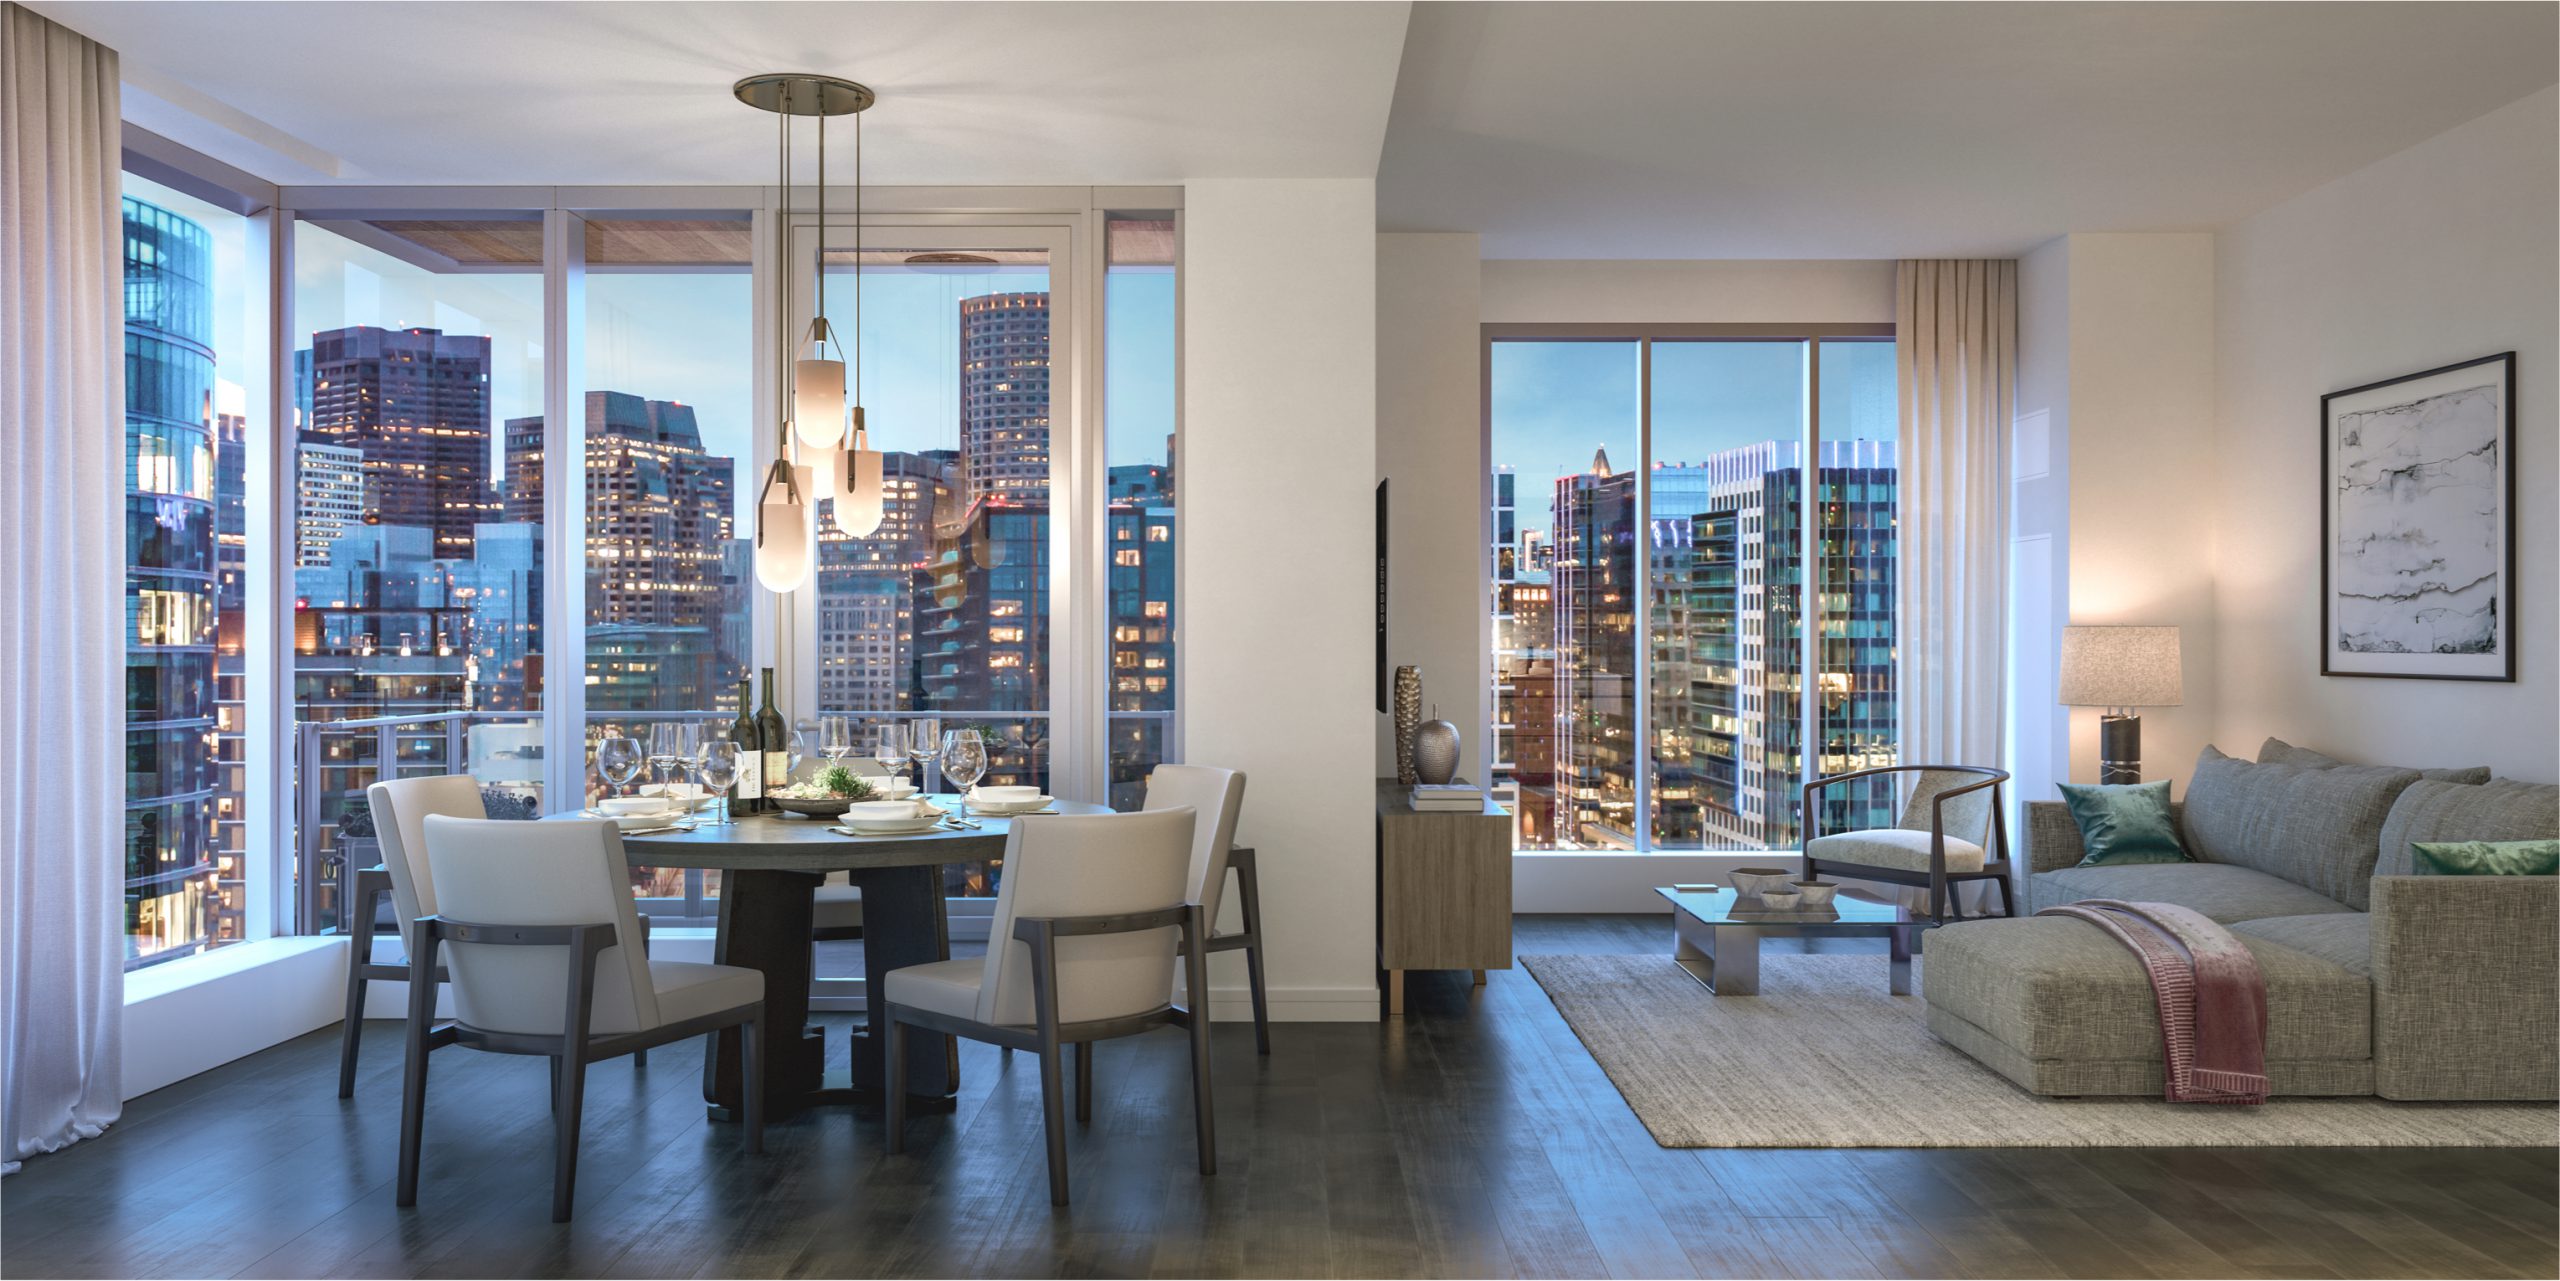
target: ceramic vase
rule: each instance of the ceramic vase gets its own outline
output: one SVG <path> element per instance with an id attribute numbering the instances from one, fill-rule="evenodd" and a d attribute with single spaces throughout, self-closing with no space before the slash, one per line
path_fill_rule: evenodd
<path id="1" fill-rule="evenodd" d="M 1396 668 L 1393 686 L 1392 711 L 1395 736 L 1395 754 L 1398 783 L 1410 786 L 1418 781 L 1415 759 L 1416 739 L 1420 724 L 1422 707 L 1419 668 L 1410 664 Z"/>
<path id="2" fill-rule="evenodd" d="M 1435 719 L 1420 726 L 1415 736 L 1412 756 L 1416 775 L 1422 784 L 1448 784 L 1454 777 L 1460 754 L 1460 739 L 1456 726 L 1443 719 Z"/>

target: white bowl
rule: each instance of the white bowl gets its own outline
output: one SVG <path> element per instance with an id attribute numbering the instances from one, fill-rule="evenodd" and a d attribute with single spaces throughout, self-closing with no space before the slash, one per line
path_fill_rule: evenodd
<path id="1" fill-rule="evenodd" d="M 1029 786 L 982 786 L 972 790 L 969 796 L 971 804 L 997 806 L 1024 805 L 1036 802 L 1044 803 L 1051 798 L 1041 793 L 1040 788 Z"/>
<path id="2" fill-rule="evenodd" d="M 618 818 L 629 816 L 652 815 L 670 811 L 673 807 L 669 798 L 663 796 L 612 797 L 600 800 L 595 808 L 597 813 Z"/>
<path id="3" fill-rule="evenodd" d="M 1017 800 L 984 800 L 973 796 L 969 803 L 972 811 L 996 816 L 1026 814 L 1048 809 L 1054 801 L 1054 797 L 1041 794 L 1036 794 L 1028 798 Z"/>
<path id="4" fill-rule="evenodd" d="M 912 780 L 900 776 L 900 778 L 872 778 L 867 780 L 871 785 L 876 795 L 893 800 L 915 796 L 918 790 Z"/>
<path id="5" fill-rule="evenodd" d="M 857 802 L 847 806 L 842 817 L 849 827 L 870 824 L 901 825 L 930 816 L 925 811 L 929 808 L 911 798 Z"/>

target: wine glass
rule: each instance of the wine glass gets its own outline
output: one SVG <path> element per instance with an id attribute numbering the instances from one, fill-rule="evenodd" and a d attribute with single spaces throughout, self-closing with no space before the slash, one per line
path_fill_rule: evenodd
<path id="1" fill-rule="evenodd" d="M 663 721 L 649 724 L 647 757 L 650 768 L 650 780 L 663 793 L 683 755 L 680 732 L 683 727 L 676 723 Z"/>
<path id="2" fill-rule="evenodd" d="M 986 772 L 989 763 L 984 741 L 975 729 L 955 729 L 944 734 L 941 744 L 939 760 L 943 776 L 954 784 L 959 806 L 958 816 L 961 822 L 967 822 L 967 798 L 971 789 Z"/>
<path id="3" fill-rule="evenodd" d="M 893 721 L 874 727 L 871 739 L 870 758 L 882 767 L 887 777 L 894 780 L 903 774 L 908 762 L 905 733 L 900 725 Z"/>
<path id="4" fill-rule="evenodd" d="M 908 721 L 907 755 L 918 768 L 918 787 L 920 793 L 929 793 L 928 771 L 940 749 L 940 740 L 943 733 L 941 719 L 937 717 L 918 717 Z"/>
<path id="5" fill-rule="evenodd" d="M 805 719 L 790 728 L 786 741 L 786 777 L 796 776 L 799 769 L 808 757 L 810 749 L 810 735 L 807 731 L 811 728 Z"/>
<path id="6" fill-rule="evenodd" d="M 632 738 L 617 735 L 601 739 L 596 749 L 596 768 L 610 786 L 617 788 L 628 786 L 637 775 L 641 767 L 643 757 L 640 745 Z"/>
<path id="7" fill-rule="evenodd" d="M 725 738 L 718 738 L 700 743 L 695 760 L 695 771 L 703 786 L 716 797 L 723 797 L 736 784 L 739 761 L 735 743 Z M 731 822 L 726 803 L 715 803 L 715 824 L 725 825 Z"/>
<path id="8" fill-rule="evenodd" d="M 831 768 L 841 767 L 844 758 L 853 752 L 854 740 L 852 717 L 841 714 L 827 714 L 820 718 L 820 749 Z"/>

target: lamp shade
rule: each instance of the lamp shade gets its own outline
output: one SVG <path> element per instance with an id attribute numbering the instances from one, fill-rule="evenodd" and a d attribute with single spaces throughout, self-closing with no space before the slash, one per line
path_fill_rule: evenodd
<path id="1" fill-rule="evenodd" d="M 796 442 L 791 451 L 798 467 L 807 473 L 808 479 L 803 498 L 815 507 L 815 525 L 821 536 L 836 523 L 829 515 L 841 515 L 841 502 L 830 504 L 827 500 L 839 498 L 840 477 L 844 463 L 842 446 L 815 447 Z"/>
<path id="2" fill-rule="evenodd" d="M 779 593 L 796 590 L 807 582 L 811 565 L 812 505 L 807 498 L 808 470 L 778 462 L 759 498 L 756 543 L 753 557 L 756 580 L 767 590 Z"/>
<path id="3" fill-rule="evenodd" d="M 2063 705 L 2107 707 L 2175 706 L 2183 702 L 2180 632 L 2176 626 L 2065 626 L 2061 643 L 2059 701 Z"/>
<path id="4" fill-rule="evenodd" d="M 839 459 L 841 470 L 832 496 L 836 526 L 849 537 L 867 537 L 876 532 L 884 517 L 883 454 L 869 447 L 867 432 L 860 424 L 861 412 L 858 406 L 855 412 L 856 424 Z"/>
<path id="5" fill-rule="evenodd" d="M 844 435 L 846 364 L 839 360 L 805 358 L 794 361 L 792 422 L 794 434 L 803 445 L 813 448 L 831 448 L 841 441 Z"/>

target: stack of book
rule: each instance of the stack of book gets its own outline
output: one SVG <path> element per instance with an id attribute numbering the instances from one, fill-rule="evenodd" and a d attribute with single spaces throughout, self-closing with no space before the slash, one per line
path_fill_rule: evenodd
<path id="1" fill-rule="evenodd" d="M 1482 788 L 1461 781 L 1447 784 L 1416 784 L 1411 791 L 1408 804 L 1417 812 L 1480 812 L 1486 797 Z"/>

